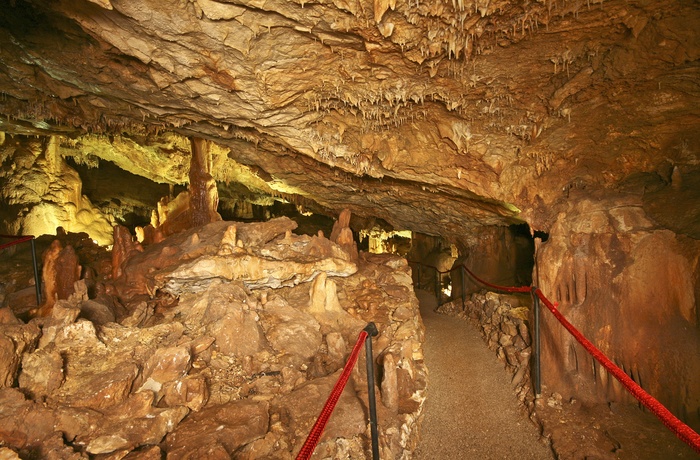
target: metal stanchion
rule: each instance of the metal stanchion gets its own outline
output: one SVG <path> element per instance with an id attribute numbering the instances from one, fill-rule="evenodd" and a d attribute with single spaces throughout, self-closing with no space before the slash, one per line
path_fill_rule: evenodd
<path id="1" fill-rule="evenodd" d="M 533 300 L 534 329 L 533 346 L 534 367 L 535 393 L 536 398 L 541 394 L 541 369 L 540 365 L 541 361 L 540 334 L 540 300 L 537 294 L 538 288 L 534 286 L 531 289 Z"/>
<path id="2" fill-rule="evenodd" d="M 464 265 L 460 265 L 461 290 L 462 298 L 462 308 L 464 311 L 466 299 L 466 295 L 465 274 L 465 269 Z"/>
<path id="3" fill-rule="evenodd" d="M 372 338 L 378 334 L 378 330 L 373 322 L 369 322 L 364 330 L 369 335 L 365 338 L 366 360 L 368 391 L 368 398 L 370 418 L 370 426 L 372 442 L 372 456 L 373 460 L 379 460 L 378 430 L 377 423 L 375 389 L 374 368 L 374 364 L 372 348 Z"/>
<path id="4" fill-rule="evenodd" d="M 37 306 L 41 305 L 41 282 L 38 271 L 38 267 L 36 254 L 35 241 L 33 237 L 30 241 L 31 245 L 31 249 L 33 266 L 36 292 Z"/>
<path id="5" fill-rule="evenodd" d="M 437 268 L 435 270 L 435 295 L 437 299 L 438 307 L 441 303 L 440 280 L 441 273 L 439 272 Z"/>

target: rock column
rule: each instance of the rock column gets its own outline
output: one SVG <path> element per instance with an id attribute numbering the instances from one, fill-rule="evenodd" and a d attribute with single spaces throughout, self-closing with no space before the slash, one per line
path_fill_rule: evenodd
<path id="1" fill-rule="evenodd" d="M 191 138 L 192 156 L 189 175 L 190 185 L 190 218 L 192 227 L 200 226 L 214 221 L 221 220 L 220 215 L 216 212 L 219 200 L 216 184 L 211 174 L 211 154 L 209 141 L 199 138 Z"/>

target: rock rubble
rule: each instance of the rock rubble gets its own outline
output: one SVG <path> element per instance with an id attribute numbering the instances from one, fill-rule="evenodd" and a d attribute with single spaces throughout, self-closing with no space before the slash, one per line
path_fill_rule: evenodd
<path id="1" fill-rule="evenodd" d="M 205 458 L 288 459 L 296 455 L 327 398 L 361 329 L 372 320 L 380 331 L 374 342 L 381 458 L 409 458 L 417 443 L 427 378 L 422 352 L 423 328 L 406 260 L 391 255 L 350 254 L 321 234 L 313 237 L 293 235 L 294 222 L 282 217 L 265 223 L 246 224 L 220 221 L 177 234 L 136 251 L 114 249 L 119 267 L 105 267 L 94 281 L 78 280 L 72 296 L 56 300 L 49 316 L 20 321 L 12 311 L 21 307 L 5 300 L 0 330 L 0 441 L 2 458 L 95 459 Z M 366 458 L 370 456 L 365 365 L 363 352 L 317 449 L 321 458 Z"/>

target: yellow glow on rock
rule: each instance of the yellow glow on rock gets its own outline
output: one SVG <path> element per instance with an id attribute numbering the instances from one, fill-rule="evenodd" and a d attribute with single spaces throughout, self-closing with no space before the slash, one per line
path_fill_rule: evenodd
<path id="1" fill-rule="evenodd" d="M 398 253 L 397 247 L 391 240 L 392 238 L 397 237 L 412 240 L 412 231 L 408 230 L 385 231 L 381 229 L 374 228 L 367 230 L 360 230 L 360 240 L 364 240 L 365 238 L 369 238 L 369 252 L 377 254 L 388 253 Z"/>
<path id="2" fill-rule="evenodd" d="M 60 204 L 44 202 L 33 207 L 22 223 L 22 233 L 36 235 L 56 235 L 56 228 L 63 227 L 67 232 L 78 233 L 84 232 L 101 246 L 111 245 L 113 241 L 112 225 L 97 209 L 90 207 L 83 207 L 79 209 L 71 203 Z"/>
<path id="3" fill-rule="evenodd" d="M 277 179 L 267 183 L 272 190 L 279 192 L 290 195 L 299 195 L 304 196 L 305 192 L 297 187 L 291 186 Z"/>

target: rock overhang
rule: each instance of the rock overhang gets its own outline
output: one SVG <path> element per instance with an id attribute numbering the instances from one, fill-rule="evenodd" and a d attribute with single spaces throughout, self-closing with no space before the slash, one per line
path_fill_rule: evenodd
<path id="1" fill-rule="evenodd" d="M 661 171 L 669 162 L 685 168 L 697 168 L 697 155 L 686 147 L 697 143 L 697 101 L 686 81 L 698 72 L 693 63 L 698 50 L 690 32 L 698 11 L 684 5 L 663 1 L 647 4 L 553 2 L 523 6 L 513 2 L 323 3 L 310 2 L 224 3 L 200 0 L 162 5 L 151 2 L 18 2 L 8 7 L 2 24 L 4 97 L 0 103 L 3 130 L 7 133 L 76 136 L 79 143 L 105 144 L 95 155 L 109 160 L 114 138 L 129 132 L 140 153 L 124 156 L 123 165 L 158 182 L 182 183 L 187 173 L 174 138 L 199 137 L 213 140 L 228 152 L 231 162 L 222 161 L 218 181 L 239 180 L 250 167 L 265 173 L 249 175 L 251 187 L 262 193 L 289 190 L 329 212 L 348 207 L 357 215 L 385 217 L 392 226 L 457 238 L 473 227 L 527 221 L 534 228 L 547 229 L 570 188 L 610 189 L 632 173 Z M 157 139 L 152 150 L 146 137 Z"/>

